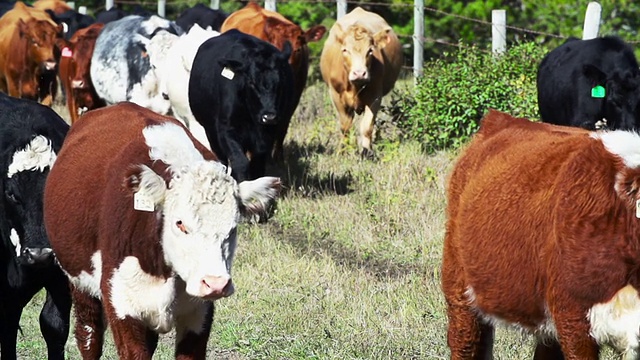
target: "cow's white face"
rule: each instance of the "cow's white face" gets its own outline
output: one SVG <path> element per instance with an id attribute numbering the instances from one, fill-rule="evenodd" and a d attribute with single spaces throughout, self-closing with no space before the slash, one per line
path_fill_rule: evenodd
<path id="1" fill-rule="evenodd" d="M 380 51 L 389 41 L 388 34 L 391 28 L 382 30 L 377 33 L 373 34 L 364 26 L 357 24 L 351 26 L 344 32 L 338 23 L 337 28 L 337 39 L 340 44 L 345 68 L 347 72 L 349 81 L 359 87 L 368 83 L 371 79 L 370 69 L 373 58 L 376 57 L 380 58 Z"/>
<path id="2" fill-rule="evenodd" d="M 202 161 L 191 166 L 180 169 L 171 180 L 164 202 L 162 243 L 166 261 L 186 283 L 186 292 L 194 296 L 215 299 L 231 295 L 234 289 L 231 279 L 231 267 L 236 245 L 236 228 L 240 218 L 237 189 L 235 182 L 229 175 L 220 171 L 220 164 L 212 162 Z"/>

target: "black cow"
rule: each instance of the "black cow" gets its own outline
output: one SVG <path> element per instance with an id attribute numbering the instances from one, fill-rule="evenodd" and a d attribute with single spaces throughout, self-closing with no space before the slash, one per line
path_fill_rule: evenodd
<path id="1" fill-rule="evenodd" d="M 118 20 L 123 18 L 128 15 L 125 11 L 115 7 L 112 7 L 108 10 L 104 10 L 99 12 L 96 16 L 96 22 L 106 24 L 110 22 Z"/>
<path id="2" fill-rule="evenodd" d="M 231 166 L 233 177 L 239 182 L 249 179 L 254 179 L 264 175 L 266 162 L 269 158 L 275 139 L 278 123 L 290 120 L 293 95 L 293 82 L 292 71 L 288 61 L 292 47 L 287 43 L 282 52 L 269 43 L 235 30 L 231 30 L 206 41 L 200 46 L 193 63 L 189 84 L 189 101 L 194 117 L 204 128 L 213 151 L 219 156 L 220 161 Z M 249 159 L 245 153 L 250 153 Z"/>
<path id="3" fill-rule="evenodd" d="M 33 101 L 14 98 L 0 93 L 0 299 L 0 351 L 3 360 L 16 359 L 16 343 L 22 309 L 42 287 L 48 292 L 40 316 L 40 327 L 48 349 L 48 359 L 64 359 L 64 347 L 68 337 L 71 300 L 67 279 L 55 262 L 43 222 L 43 194 L 46 178 L 69 127 L 54 111 Z"/>
<path id="4" fill-rule="evenodd" d="M 74 10 L 69 10 L 57 16 L 53 11 L 49 10 L 45 10 L 51 17 L 55 22 L 59 24 L 63 24 L 64 30 L 64 38 L 69 41 L 70 39 L 76 31 L 87 27 L 96 22 L 91 16 L 82 14 Z"/>
<path id="5" fill-rule="evenodd" d="M 223 23 L 226 19 L 228 15 L 222 11 L 212 9 L 203 4 L 197 4 L 191 8 L 185 10 L 180 14 L 176 20 L 176 24 L 182 28 L 187 33 L 195 23 L 204 29 L 210 26 L 212 30 L 219 31 Z"/>
<path id="6" fill-rule="evenodd" d="M 636 129 L 640 124 L 640 117 L 638 112 L 640 76 L 639 66 L 631 47 L 617 37 L 610 36 L 588 40 L 570 39 L 546 55 L 539 67 L 537 81 L 539 111 L 543 122 L 574 126 L 593 130 L 602 127 L 610 129 Z"/>

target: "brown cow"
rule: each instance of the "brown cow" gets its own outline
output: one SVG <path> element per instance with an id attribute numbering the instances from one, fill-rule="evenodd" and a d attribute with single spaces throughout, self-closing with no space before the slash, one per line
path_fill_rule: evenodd
<path id="1" fill-rule="evenodd" d="M 95 23 L 86 28 L 78 30 L 69 41 L 62 39 L 56 39 L 56 46 L 60 49 L 61 55 L 59 67 L 59 73 L 62 85 L 66 92 L 67 105 L 69 110 L 71 123 L 74 123 L 78 118 L 80 114 L 86 111 L 100 107 L 105 106 L 104 101 L 98 97 L 91 81 L 90 72 L 90 64 L 96 40 L 104 25 L 100 23 Z"/>
<path id="2" fill-rule="evenodd" d="M 452 359 L 491 359 L 494 325 L 506 323 L 534 334 L 537 339 L 535 359 L 598 359 L 600 345 L 609 345 L 624 353 L 624 359 L 637 359 L 639 352 L 640 284 L 640 136 L 634 132 L 624 131 L 592 132 L 514 118 L 492 110 L 482 121 L 480 129 L 455 166 L 448 187 L 448 206 L 442 270 L 442 284 L 448 308 L 448 341 Z"/>
<path id="3" fill-rule="evenodd" d="M 329 87 L 332 100 L 338 111 L 343 136 L 347 136 L 353 122 L 355 113 L 364 115 L 360 122 L 358 138 L 359 145 L 362 149 L 362 157 L 374 158 L 371 144 L 375 120 L 383 96 L 392 90 L 401 68 L 403 60 L 401 46 L 395 33 L 381 16 L 358 7 L 338 20 L 331 29 L 321 55 L 320 65 L 323 78 Z"/>
<path id="4" fill-rule="evenodd" d="M 300 27 L 277 12 L 266 10 L 252 0 L 243 8 L 231 14 L 223 23 L 220 32 L 224 32 L 230 29 L 237 29 L 242 32 L 249 34 L 275 45 L 278 49 L 283 50 L 285 42 L 290 42 L 293 49 L 289 61 L 293 71 L 294 81 L 294 93 L 291 111 L 291 116 L 298 104 L 306 84 L 309 65 L 309 51 L 307 43 L 319 41 L 327 31 L 323 25 L 316 25 L 305 31 Z M 282 157 L 283 144 L 289 125 L 290 116 L 286 116 L 287 121 L 280 123 L 272 154 L 277 159 Z"/>
<path id="5" fill-rule="evenodd" d="M 279 178 L 265 177 L 237 184 L 213 153 L 195 140 L 186 128 L 177 120 L 160 115 L 132 103 L 123 102 L 112 106 L 90 111 L 70 129 L 45 186 L 44 205 L 45 225 L 57 259 L 70 280 L 76 315 L 75 337 L 83 359 L 97 359 L 101 355 L 105 328 L 102 314 L 110 326 L 120 359 L 151 359 L 159 334 L 176 327 L 176 359 L 205 359 L 207 342 L 213 317 L 213 301 L 232 294 L 231 266 L 237 241 L 237 226 L 242 216 L 263 211 L 266 204 L 277 195 L 280 185 Z"/>
<path id="6" fill-rule="evenodd" d="M 54 41 L 61 33 L 62 27 L 54 22 L 45 11 L 29 8 L 21 2 L 17 2 L 13 9 L 3 15 L 0 19 L 0 90 L 12 96 L 39 100 L 46 105 L 51 105 L 57 85 L 55 74 L 56 63 L 53 51 Z"/>

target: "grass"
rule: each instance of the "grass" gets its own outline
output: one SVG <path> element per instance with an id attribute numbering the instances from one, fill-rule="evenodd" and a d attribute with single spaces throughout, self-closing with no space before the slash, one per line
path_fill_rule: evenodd
<path id="1" fill-rule="evenodd" d="M 379 135 L 376 143 L 379 159 L 373 162 L 359 160 L 353 137 L 341 151 L 338 124 L 324 84 L 318 83 L 308 88 L 290 128 L 284 165 L 269 168 L 269 173 L 280 175 L 287 186 L 273 216 L 267 224 L 241 226 L 234 269 L 235 295 L 216 303 L 216 313 L 211 337 L 209 358 L 230 359 L 443 359 L 449 356 L 446 344 L 446 313 L 440 286 L 440 268 L 444 223 L 446 179 L 457 153 L 444 151 L 433 155 L 424 154 L 419 143 L 398 141 L 388 114 L 381 114 Z M 22 321 L 23 335 L 19 336 L 19 352 L 22 359 L 44 359 L 45 348 L 38 329 L 37 318 L 43 299 L 41 294 L 25 311 Z M 532 341 L 516 332 L 498 329 L 494 351 L 496 359 L 523 359 L 532 357 Z M 172 334 L 162 337 L 155 359 L 172 359 Z M 108 338 L 103 359 L 117 359 L 113 342 Z M 72 335 L 67 346 L 69 359 L 79 359 Z"/>

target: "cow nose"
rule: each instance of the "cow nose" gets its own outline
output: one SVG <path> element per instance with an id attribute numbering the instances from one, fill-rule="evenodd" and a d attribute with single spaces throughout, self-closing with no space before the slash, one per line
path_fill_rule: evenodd
<path id="1" fill-rule="evenodd" d="M 31 248 L 25 247 L 22 251 L 21 257 L 23 261 L 30 265 L 41 264 L 45 264 L 53 258 L 53 252 L 51 248 Z"/>
<path id="2" fill-rule="evenodd" d="M 200 290 L 200 296 L 204 298 L 215 300 L 223 297 L 227 297 L 233 294 L 234 288 L 231 278 L 215 276 L 205 276 L 201 279 Z"/>
<path id="3" fill-rule="evenodd" d="M 56 62 L 52 60 L 46 60 L 44 64 L 45 69 L 49 71 L 55 70 L 56 64 Z"/>
<path id="4" fill-rule="evenodd" d="M 267 113 L 262 116 L 262 122 L 265 124 L 270 124 L 274 123 L 276 118 L 276 114 L 274 113 Z"/>
<path id="5" fill-rule="evenodd" d="M 83 80 L 73 80 L 71 83 L 71 87 L 76 89 L 80 89 L 84 88 L 85 84 Z"/>
<path id="6" fill-rule="evenodd" d="M 364 69 L 351 70 L 350 79 L 352 81 L 363 80 L 367 80 L 368 76 L 368 73 L 366 68 Z"/>

